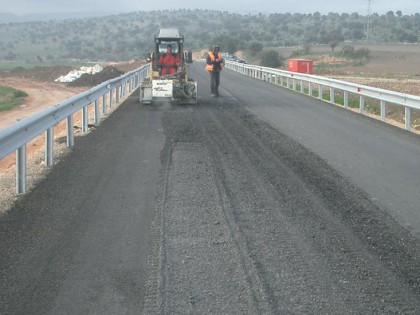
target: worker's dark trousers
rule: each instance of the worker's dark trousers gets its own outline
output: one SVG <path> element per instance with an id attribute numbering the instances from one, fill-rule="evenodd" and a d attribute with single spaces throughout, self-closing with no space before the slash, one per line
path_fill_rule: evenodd
<path id="1" fill-rule="evenodd" d="M 212 72 L 210 73 L 211 79 L 211 94 L 219 95 L 218 86 L 219 88 L 220 78 L 220 72 Z"/>

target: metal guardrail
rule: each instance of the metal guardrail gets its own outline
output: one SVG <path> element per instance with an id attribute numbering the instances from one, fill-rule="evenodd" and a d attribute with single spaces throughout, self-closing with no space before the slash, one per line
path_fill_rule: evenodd
<path id="1" fill-rule="evenodd" d="M 116 78 L 107 81 L 89 90 L 74 96 L 59 103 L 24 120 L 20 121 L 9 127 L 0 131 L 0 160 L 12 153 L 16 150 L 16 190 L 18 194 L 26 193 L 26 173 L 27 167 L 26 146 L 28 142 L 45 132 L 45 164 L 48 168 L 53 165 L 54 161 L 53 145 L 54 143 L 53 127 L 63 120 L 67 120 L 67 146 L 71 147 L 75 146 L 73 124 L 73 115 L 80 110 L 82 111 L 82 133 L 87 133 L 88 129 L 88 106 L 94 104 L 94 116 L 95 125 L 99 125 L 100 121 L 100 115 L 99 100 L 102 96 L 102 114 L 106 114 L 107 108 L 111 109 L 115 105 L 119 104 L 120 100 L 126 97 L 127 91 L 130 94 L 137 88 L 143 79 L 149 75 L 149 65 L 147 64 L 139 68 Z M 109 106 L 107 106 L 107 97 L 109 102 Z"/>
<path id="2" fill-rule="evenodd" d="M 26 171 L 27 167 L 26 154 L 26 146 L 28 142 L 45 132 L 45 164 L 48 168 L 54 164 L 53 148 L 54 140 L 53 127 L 63 120 L 67 120 L 67 147 L 74 147 L 73 115 L 78 111 L 82 110 L 82 133 L 88 133 L 88 106 L 94 103 L 95 126 L 100 124 L 100 117 L 99 100 L 102 96 L 102 113 L 105 114 L 107 109 L 107 95 L 109 99 L 109 108 L 113 108 L 114 98 L 117 103 L 126 96 L 127 86 L 130 94 L 149 74 L 149 66 L 148 64 L 119 77 L 105 82 L 87 91 L 72 97 L 24 120 L 18 122 L 10 127 L 0 131 L 0 160 L 16 151 L 16 190 L 18 194 L 26 193 Z M 381 107 L 381 119 L 386 122 L 386 103 L 399 105 L 405 107 L 405 130 L 411 130 L 411 109 L 420 110 L 420 97 L 341 81 L 318 76 L 279 70 L 271 68 L 226 61 L 226 68 L 254 78 L 262 80 L 297 91 L 298 82 L 300 86 L 300 92 L 304 93 L 305 83 L 308 87 L 308 95 L 313 97 L 314 88 L 318 86 L 318 98 L 323 100 L 323 88 L 329 88 L 330 92 L 329 102 L 335 104 L 335 90 L 344 91 L 344 107 L 348 109 L 349 93 L 359 95 L 359 112 L 364 113 L 366 97 L 379 100 Z"/>
<path id="3" fill-rule="evenodd" d="M 370 98 L 380 100 L 381 120 L 386 122 L 386 104 L 393 104 L 403 106 L 405 110 L 405 129 L 411 131 L 411 110 L 420 110 L 420 97 L 408 94 L 391 91 L 337 80 L 318 76 L 280 70 L 271 68 L 226 61 L 225 67 L 232 70 L 251 77 L 269 82 L 296 91 L 299 82 L 301 93 L 305 93 L 305 83 L 307 87 L 308 95 L 314 97 L 313 93 L 314 87 L 318 86 L 318 98 L 323 100 L 323 89 L 328 87 L 330 91 L 329 102 L 337 105 L 335 101 L 335 90 L 339 90 L 343 92 L 344 101 L 344 107 L 348 109 L 349 103 L 349 93 L 359 96 L 359 113 L 365 113 L 365 98 Z"/>

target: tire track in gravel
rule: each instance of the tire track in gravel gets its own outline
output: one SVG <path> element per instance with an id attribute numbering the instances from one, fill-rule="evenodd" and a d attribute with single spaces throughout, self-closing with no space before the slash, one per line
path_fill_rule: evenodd
<path id="1" fill-rule="evenodd" d="M 414 308 L 418 303 L 418 287 L 419 262 L 411 256 L 415 252 L 418 256 L 418 248 L 415 241 L 390 218 L 382 213 L 374 206 L 364 196 L 321 161 L 317 161 L 317 157 L 289 141 L 279 141 L 279 134 L 267 125 L 255 124 L 249 125 L 241 117 L 249 118 L 250 114 L 239 109 L 235 111 L 212 111 L 211 114 L 220 113 L 216 120 L 220 122 L 220 126 L 229 126 L 228 130 L 224 130 L 221 137 L 226 139 L 226 135 L 236 130 L 236 139 L 244 139 L 236 142 L 244 145 L 239 149 L 247 152 L 239 154 L 234 161 L 245 155 L 250 161 L 239 162 L 240 167 L 250 164 L 250 168 L 242 173 L 252 174 L 252 168 L 258 165 L 252 178 L 258 178 L 259 173 L 267 175 L 258 182 L 257 187 L 263 187 L 262 191 L 273 189 L 265 195 L 262 193 L 263 199 L 268 200 L 282 196 L 278 201 L 279 210 L 285 202 L 292 206 L 286 211 L 292 227 L 301 228 L 301 237 L 307 245 L 304 256 L 315 249 L 325 257 L 329 257 L 328 264 L 338 270 L 348 269 L 346 274 L 337 273 L 337 285 L 344 283 L 352 285 L 358 302 L 366 300 L 365 307 L 375 307 L 389 311 L 394 309 L 393 301 L 403 309 L 414 309 L 406 306 L 405 302 L 410 300 L 408 293 L 402 293 L 406 284 L 411 288 L 411 301 Z M 284 177 L 290 182 L 283 188 L 295 191 L 287 201 L 287 195 L 281 192 L 281 183 L 273 180 L 280 177 L 281 173 L 290 173 Z M 294 150 L 289 151 L 284 148 L 277 152 L 272 152 L 276 145 L 270 146 L 264 138 L 271 134 L 275 139 L 275 144 L 285 144 Z M 354 212 L 353 217 L 349 216 L 352 221 L 341 219 L 340 212 Z M 351 286 L 346 285 L 341 295 L 347 300 Z M 382 299 L 388 300 L 387 304 L 372 306 L 372 301 L 378 301 Z M 316 187 L 312 187 L 306 173 L 316 179 Z M 365 294 L 357 295 L 360 290 L 369 291 L 371 296 L 365 299 Z M 351 226 L 353 221 L 360 223 L 367 221 L 364 225 L 365 232 L 359 225 Z M 288 161 L 298 162 L 299 167 L 291 167 Z M 319 274 L 320 267 L 310 269 Z M 314 226 L 327 226 L 319 231 Z M 366 278 L 365 282 L 355 281 L 359 278 Z M 280 216 L 279 222 L 284 222 L 284 216 Z M 325 186 L 327 193 L 319 191 Z M 258 257 L 265 257 L 263 250 Z M 315 242 L 321 237 L 323 243 Z M 262 137 L 254 137 L 259 134 L 266 134 Z M 322 283 L 317 283 L 316 287 L 322 287 Z M 277 221 L 272 218 L 268 223 Z M 280 212 L 273 212 L 277 217 Z M 316 167 L 311 170 L 315 161 Z M 234 179 L 232 186 L 238 181 Z M 264 187 L 265 182 L 271 184 Z M 310 206 L 305 205 L 309 200 Z M 347 273 L 353 277 L 348 278 Z M 290 159 L 286 158 L 291 153 Z M 266 213 L 262 218 L 267 218 Z M 326 263 L 321 260 L 321 265 Z M 298 200 L 303 198 L 304 202 Z M 394 254 L 396 248 L 398 253 Z M 395 289 L 401 287 L 400 291 Z"/>
<path id="2" fill-rule="evenodd" d="M 268 221 L 275 219 L 270 215 L 270 211 L 283 208 L 282 204 L 277 202 L 268 191 L 273 190 L 265 188 L 267 184 L 255 168 L 259 165 L 250 159 L 250 153 L 241 140 L 248 141 L 248 133 L 240 127 L 239 136 L 232 132 L 238 125 L 229 110 L 209 110 L 206 119 L 201 121 L 200 125 L 207 129 L 202 133 L 207 135 L 207 146 L 218 149 L 213 150 L 213 168 L 217 175 L 221 193 L 226 195 L 227 202 L 226 213 L 232 231 L 236 231 L 236 237 L 239 241 L 242 258 L 250 261 L 244 268 L 259 280 L 252 283 L 259 283 L 265 294 L 265 300 L 270 301 L 270 313 L 291 313 L 294 309 L 286 307 L 292 299 L 304 292 L 310 295 L 304 298 L 313 300 L 322 295 L 315 285 L 313 273 L 315 256 L 311 249 L 301 240 L 300 233 L 281 212 L 277 213 L 279 224 L 275 227 Z M 276 288 L 270 282 L 266 264 L 262 261 L 262 257 L 268 258 L 277 264 L 282 261 L 287 266 L 293 267 L 283 270 L 281 279 L 285 288 Z M 281 242 L 268 245 L 272 236 Z M 229 147 L 228 160 L 223 157 L 227 147 Z M 307 280 L 302 285 L 296 280 L 300 278 Z M 266 149 L 262 147 L 256 153 L 260 154 Z M 239 193 L 246 187 L 247 195 Z M 289 289 L 295 285 L 295 292 Z M 325 295 L 323 300 L 327 301 L 329 297 Z M 322 270 L 322 266 L 318 265 L 318 270 Z M 267 268 L 274 270 L 274 266 Z"/>
<path id="3" fill-rule="evenodd" d="M 187 270 L 190 274 L 176 283 L 168 275 L 168 265 L 174 252 L 167 245 L 184 227 L 194 231 L 194 224 L 200 224 L 200 220 L 190 219 L 196 214 L 219 223 L 215 226 L 201 223 L 201 229 L 189 234 L 190 241 L 205 236 L 211 238 L 213 233 L 220 236 L 220 226 L 225 252 L 216 250 L 213 254 L 219 254 L 218 270 L 237 268 L 232 273 L 233 282 L 247 292 L 224 308 L 218 304 L 222 302 L 215 296 L 190 301 L 188 312 L 214 313 L 222 309 L 228 313 L 271 314 L 339 314 L 381 313 L 414 314 L 420 307 L 420 264 L 419 244 L 393 220 L 369 201 L 363 193 L 354 187 L 316 156 L 258 119 L 228 97 L 210 103 L 203 101 L 193 108 L 175 107 L 167 113 L 165 124 L 166 134 L 171 139 L 167 144 L 173 149 L 170 157 L 179 163 L 175 170 L 170 167 L 164 175 L 172 191 L 163 197 L 162 222 L 169 219 L 175 225 L 168 229 L 167 222 L 161 224 L 165 228 L 161 247 L 160 294 L 170 301 L 171 285 L 182 287 L 182 282 L 197 278 L 196 272 L 213 272 L 213 276 L 207 275 L 204 281 L 215 281 L 214 269 L 208 267 L 196 269 L 192 266 Z M 193 186 L 203 186 L 187 198 L 200 200 L 189 205 L 191 212 L 181 212 L 183 220 L 176 222 L 169 212 L 177 208 L 176 200 L 189 189 L 188 183 Z M 203 255 L 192 264 L 200 264 L 200 260 L 209 259 L 209 255 L 198 250 L 196 254 Z M 188 252 L 192 242 L 182 244 L 177 248 Z M 227 295 L 232 294 L 232 290 L 218 286 Z M 171 310 L 168 303 L 161 310 L 163 314 Z M 204 301 L 212 304 L 206 309 L 199 305 Z M 178 180 L 188 185 L 175 187 Z M 204 292 L 196 292 L 197 296 Z"/>
<path id="4" fill-rule="evenodd" d="M 256 191 L 255 195 L 262 197 L 261 201 L 272 205 L 272 210 L 280 209 L 286 216 L 275 211 L 269 211 L 260 216 L 261 221 L 270 217 L 266 222 L 268 228 L 276 221 L 281 229 L 298 231 L 288 235 L 295 240 L 290 252 L 293 256 L 300 251 L 300 258 L 294 264 L 294 270 L 300 270 L 292 279 L 299 279 L 304 273 L 305 285 L 312 289 L 302 287 L 296 292 L 309 292 L 308 299 L 313 299 L 312 292 L 316 292 L 317 299 L 324 294 L 328 298 L 331 293 L 341 296 L 342 302 L 348 304 L 348 311 L 364 312 L 368 309 L 392 312 L 396 309 L 409 313 L 418 306 L 418 277 L 419 267 L 418 260 L 412 259 L 410 250 L 418 254 L 415 241 L 391 219 L 382 213 L 365 198 L 362 193 L 356 191 L 337 174 L 314 156 L 291 142 L 282 142 L 294 150 L 282 150 L 276 153 L 263 136 L 255 137 L 259 134 L 272 134 L 281 145 L 278 133 L 268 126 L 251 120 L 251 125 L 246 122 L 250 116 L 245 110 L 230 108 L 226 110 L 208 110 L 217 126 L 208 128 L 212 133 L 209 139 L 214 142 L 209 146 L 214 147 L 228 138 L 231 143 L 226 146 L 235 148 L 239 153 L 230 160 L 238 166 L 237 174 L 248 177 L 249 183 L 254 178 L 255 188 L 247 185 L 247 191 Z M 334 211 L 354 212 L 369 222 L 365 229 L 374 228 L 381 233 L 380 237 L 375 237 L 376 247 L 372 251 L 371 244 L 363 244 L 365 238 L 371 243 L 372 236 L 360 235 L 357 230 L 353 231 L 349 222 L 340 219 Z M 301 173 L 300 167 L 309 168 L 314 161 L 316 168 L 317 188 L 311 187 L 310 182 Z M 316 190 L 328 185 L 330 198 Z M 229 184 L 233 187 L 242 180 L 236 174 Z M 256 256 L 256 261 L 265 259 L 267 253 L 263 250 Z M 254 230 L 248 236 L 251 244 L 257 238 Z M 299 168 L 291 167 L 289 161 L 302 163 Z M 326 262 L 328 268 L 335 267 L 321 277 Z M 313 278 L 316 273 L 315 287 L 306 281 Z M 280 241 L 288 238 L 287 234 L 283 236 L 276 231 Z M 398 255 L 392 257 L 392 251 L 399 246 Z M 340 289 L 330 291 L 331 282 Z M 250 211 L 242 211 L 239 217 L 249 215 Z M 270 250 L 278 248 L 282 245 L 278 241 Z M 235 168 L 226 164 L 222 169 L 227 170 Z M 323 276 L 328 276 L 329 282 L 322 281 Z M 242 187 L 232 194 L 238 196 Z M 400 246 L 403 239 L 408 246 Z M 321 260 L 315 259 L 319 254 L 323 256 Z M 284 226 L 286 220 L 290 221 L 289 226 Z M 296 287 L 296 281 L 292 280 L 291 285 Z M 393 270 L 395 265 L 399 266 L 400 270 Z M 267 233 L 264 239 L 269 238 L 271 233 Z M 354 308 L 361 303 L 359 311 Z M 294 155 L 286 159 L 290 152 Z M 238 219 L 241 223 L 248 220 Z M 282 179 L 280 174 L 287 174 Z M 407 284 L 412 290 L 407 291 Z M 216 136 L 220 130 L 219 140 Z M 289 183 L 284 185 L 285 178 Z M 310 261 L 309 265 L 302 261 Z M 338 309 L 345 310 L 342 305 Z M 367 231 L 372 235 L 376 232 Z M 378 302 L 385 299 L 386 303 Z M 335 178 L 339 185 L 333 182 Z M 288 204 L 288 210 L 283 204 Z M 307 266 L 307 272 L 302 272 Z M 316 289 L 323 288 L 324 292 Z M 317 242 L 318 238 L 324 241 Z M 256 246 L 261 249 L 265 246 Z M 257 131 L 252 126 L 257 126 Z M 318 226 L 322 227 L 320 232 Z"/>
<path id="5" fill-rule="evenodd" d="M 150 255 L 149 266 L 149 280 L 146 286 L 145 314 L 158 313 L 168 314 L 203 313 L 237 314 L 252 313 L 261 313 L 246 293 L 247 289 L 239 270 L 237 257 L 222 217 L 221 205 L 211 172 L 207 151 L 196 138 L 197 129 L 187 113 L 169 111 L 165 124 L 169 133 L 162 159 L 164 165 L 162 195 L 154 226 L 155 233 L 153 251 Z M 155 259 L 158 254 L 159 260 Z"/>

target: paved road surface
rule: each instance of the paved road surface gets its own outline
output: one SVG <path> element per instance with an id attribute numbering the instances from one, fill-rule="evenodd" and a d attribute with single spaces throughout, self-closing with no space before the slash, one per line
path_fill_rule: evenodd
<path id="1" fill-rule="evenodd" d="M 420 246 L 416 233 L 418 226 L 414 223 L 407 230 L 403 220 L 410 217 L 409 206 L 398 216 L 387 199 L 373 193 L 367 184 L 371 181 L 397 195 L 404 188 L 398 182 L 419 178 L 417 168 L 406 174 L 405 163 L 418 163 L 418 159 L 408 160 L 420 150 L 417 138 L 298 95 L 257 82 L 227 71 L 222 76 L 222 98 L 210 98 L 207 75 L 200 64 L 195 64 L 192 73 L 199 82 L 200 100 L 196 106 L 138 106 L 133 96 L 92 134 L 78 140 L 76 150 L 64 161 L 59 163 L 43 182 L 0 221 L 0 313 L 10 314 L 234 314 L 415 314 L 420 308 Z M 384 155 L 392 158 L 394 154 L 384 143 L 397 144 L 402 165 L 388 169 L 395 184 L 375 181 L 384 178 L 375 173 L 375 167 L 391 167 L 383 164 L 385 157 L 374 162 L 364 158 Z M 415 202 L 415 189 L 407 189 L 408 204 Z M 346 151 L 354 141 L 364 144 Z M 399 199 L 390 198 L 403 210 Z M 375 143 L 381 144 L 381 151 L 376 151 Z M 417 217 L 414 210 L 411 222 Z"/>
<path id="2" fill-rule="evenodd" d="M 368 194 L 371 199 L 420 239 L 420 137 L 400 129 L 360 115 L 340 109 L 335 106 L 298 94 L 291 93 L 279 95 L 276 88 L 267 83 L 247 78 L 245 82 L 236 79 L 236 73 L 226 72 L 224 79 L 228 88 L 228 92 L 232 95 L 242 104 L 247 104 L 246 108 L 268 123 L 281 133 L 288 136 L 319 156 Z M 248 87 L 243 90 L 243 84 Z"/>

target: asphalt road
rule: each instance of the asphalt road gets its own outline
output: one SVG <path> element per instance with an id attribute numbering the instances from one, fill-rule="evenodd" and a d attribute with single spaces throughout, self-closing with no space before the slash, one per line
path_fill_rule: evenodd
<path id="1" fill-rule="evenodd" d="M 57 165 L 44 181 L 17 203 L 13 210 L 0 220 L 0 314 L 380 314 L 416 314 L 420 308 L 420 246 L 415 207 L 418 203 L 419 157 L 420 144 L 417 137 L 312 99 L 227 71 L 222 74 L 221 98 L 210 98 L 209 79 L 200 63 L 193 65 L 191 76 L 199 82 L 199 102 L 193 106 L 172 105 L 140 106 L 134 94 L 94 132 L 79 140 L 71 155 Z M 378 174 L 383 167 L 387 175 Z"/>

